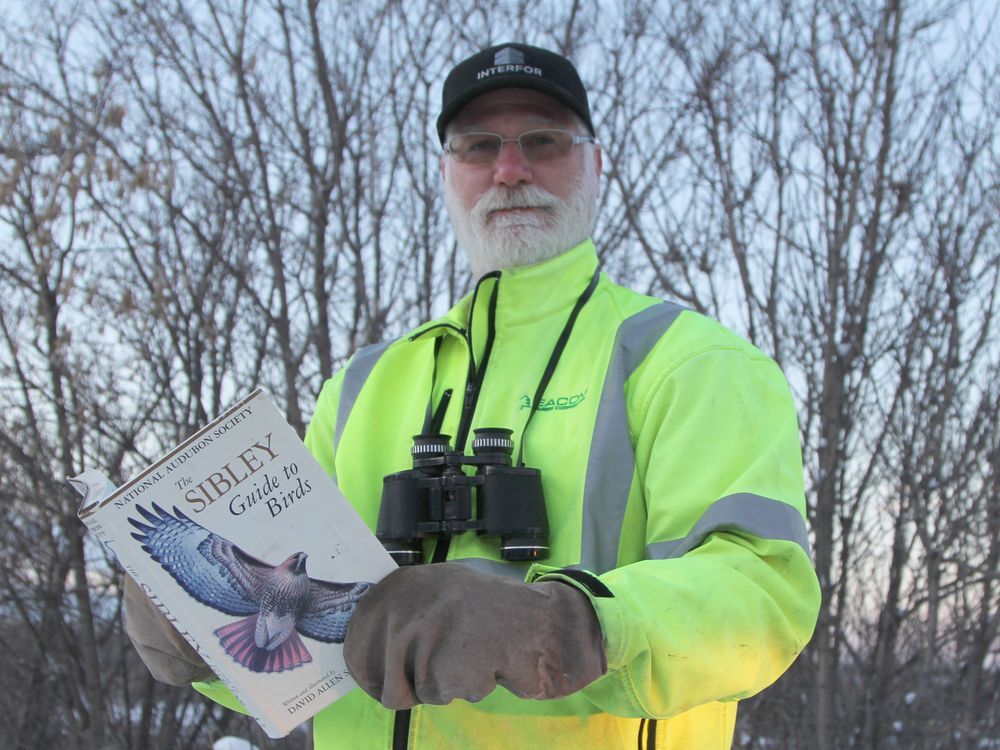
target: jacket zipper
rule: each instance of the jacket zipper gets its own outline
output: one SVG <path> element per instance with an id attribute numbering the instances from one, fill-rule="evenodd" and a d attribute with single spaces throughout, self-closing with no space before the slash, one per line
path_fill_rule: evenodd
<path id="1" fill-rule="evenodd" d="M 454 450 L 463 451 L 474 414 L 494 343 L 500 272 L 494 272 L 483 277 L 477 285 L 471 302 L 467 328 L 463 330 L 451 324 L 438 324 L 461 332 L 468 348 L 469 366 L 458 432 L 455 439 Z M 599 273 L 595 271 L 590 282 L 575 304 L 557 342 L 536 393 L 535 404 L 540 399 L 555 369 L 572 330 L 578 315 L 597 287 L 599 280 Z M 492 290 L 488 308 L 487 339 L 484 348 L 482 361 L 476 365 L 472 340 L 472 316 L 475 310 L 476 300 L 482 281 L 491 277 L 498 279 Z M 407 750 L 411 710 L 395 712 L 392 745 L 393 750 Z M 450 537 L 436 540 L 431 564 L 446 561 L 450 545 Z M 647 750 L 655 748 L 656 720 L 650 720 L 647 724 L 644 720 L 639 729 L 639 745 L 642 750 L 642 731 L 644 724 L 648 729 L 646 738 Z M 527 427 L 526 423 L 521 436 L 517 465 L 522 465 L 524 433 Z M 411 341 L 436 326 L 432 326 L 411 336 Z M 528 423 L 535 410 L 534 405 L 528 419 Z M 449 400 L 451 395 L 446 391 L 446 395 Z"/>
<path id="2" fill-rule="evenodd" d="M 469 365 L 459 427 L 454 446 L 454 450 L 463 450 L 478 400 L 479 394 L 492 349 L 495 333 L 496 308 L 499 285 L 499 280 L 492 291 L 488 309 L 488 323 L 487 338 L 481 363 L 476 367 L 471 336 L 472 324 L 472 316 L 475 306 L 475 296 L 470 307 L 470 316 L 467 328 L 463 329 L 451 324 L 439 324 L 422 330 L 410 337 L 412 340 L 437 327 L 445 327 L 459 332 L 467 344 L 469 357 Z M 395 711 L 392 740 L 392 750 L 407 750 L 412 709 Z M 443 562 L 447 557 L 451 538 L 437 540 L 431 563 Z M 494 277 L 499 278 L 498 272 L 482 278 Z M 451 394 L 449 390 L 446 397 L 450 400 Z"/>
<path id="3" fill-rule="evenodd" d="M 484 348 L 482 361 L 477 365 L 474 358 L 474 350 L 471 337 L 472 325 L 471 317 L 475 306 L 475 299 L 470 308 L 470 317 L 465 336 L 469 354 L 469 365 L 463 402 L 459 425 L 453 448 L 457 451 L 464 451 L 465 445 L 474 415 L 485 374 L 490 358 L 495 336 L 496 309 L 499 286 L 498 281 L 491 294 L 488 309 L 487 339 Z M 436 541 L 431 563 L 445 562 L 450 546 L 450 536 Z M 494 275 L 499 279 L 499 272 Z"/>
<path id="4" fill-rule="evenodd" d="M 656 741 L 657 719 L 652 719 L 648 720 L 643 717 L 640 722 L 637 739 L 637 746 L 638 750 L 655 750 L 656 746 Z M 643 736 L 645 729 L 645 743 Z"/>

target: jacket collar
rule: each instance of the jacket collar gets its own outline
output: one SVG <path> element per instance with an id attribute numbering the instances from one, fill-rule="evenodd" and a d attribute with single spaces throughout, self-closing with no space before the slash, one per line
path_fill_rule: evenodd
<path id="1" fill-rule="evenodd" d="M 410 338 L 420 337 L 425 331 L 428 335 L 439 335 L 455 328 L 467 329 L 472 311 L 473 340 L 479 337 L 481 327 L 487 324 L 490 301 L 495 287 L 497 292 L 496 326 L 501 328 L 534 323 L 552 315 L 566 316 L 590 281 L 598 265 L 596 250 L 592 241 L 588 239 L 559 255 L 534 265 L 508 268 L 500 272 L 498 276 L 488 274 L 478 281 L 476 287 L 478 291 L 465 296 L 442 317 L 421 326 L 411 333 Z M 475 297 L 475 310 L 470 309 Z"/>

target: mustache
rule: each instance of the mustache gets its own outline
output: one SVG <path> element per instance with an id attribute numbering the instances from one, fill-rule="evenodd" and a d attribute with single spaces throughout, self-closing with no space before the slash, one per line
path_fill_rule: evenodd
<path id="1" fill-rule="evenodd" d="M 513 188 L 495 186 L 481 196 L 473 210 L 477 217 L 484 219 L 496 211 L 517 208 L 541 208 L 550 210 L 557 207 L 560 203 L 559 199 L 547 191 L 534 185 L 521 185 Z"/>

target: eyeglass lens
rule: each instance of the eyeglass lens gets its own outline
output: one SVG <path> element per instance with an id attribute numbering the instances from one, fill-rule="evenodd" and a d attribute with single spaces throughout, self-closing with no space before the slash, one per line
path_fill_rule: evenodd
<path id="1" fill-rule="evenodd" d="M 489 133 L 472 133 L 456 135 L 450 139 L 448 149 L 450 154 L 458 161 L 464 163 L 487 163 L 496 159 L 505 141 L 516 141 L 528 161 L 544 161 L 566 157 L 574 143 L 574 136 L 569 131 L 554 129 L 543 129 L 525 132 L 515 139 L 504 139 L 499 134 Z"/>

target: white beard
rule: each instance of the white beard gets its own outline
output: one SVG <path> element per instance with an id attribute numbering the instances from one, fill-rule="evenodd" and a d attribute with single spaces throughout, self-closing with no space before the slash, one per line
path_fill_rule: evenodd
<path id="1" fill-rule="evenodd" d="M 561 254 L 589 237 L 595 224 L 599 183 L 597 175 L 584 169 L 567 202 L 535 185 L 522 185 L 512 188 L 494 186 L 481 196 L 470 212 L 463 207 L 449 180 L 445 180 L 445 203 L 459 244 L 465 253 L 475 279 L 493 270 L 535 264 Z M 499 209 L 529 206 L 542 207 L 543 211 L 490 214 Z"/>

